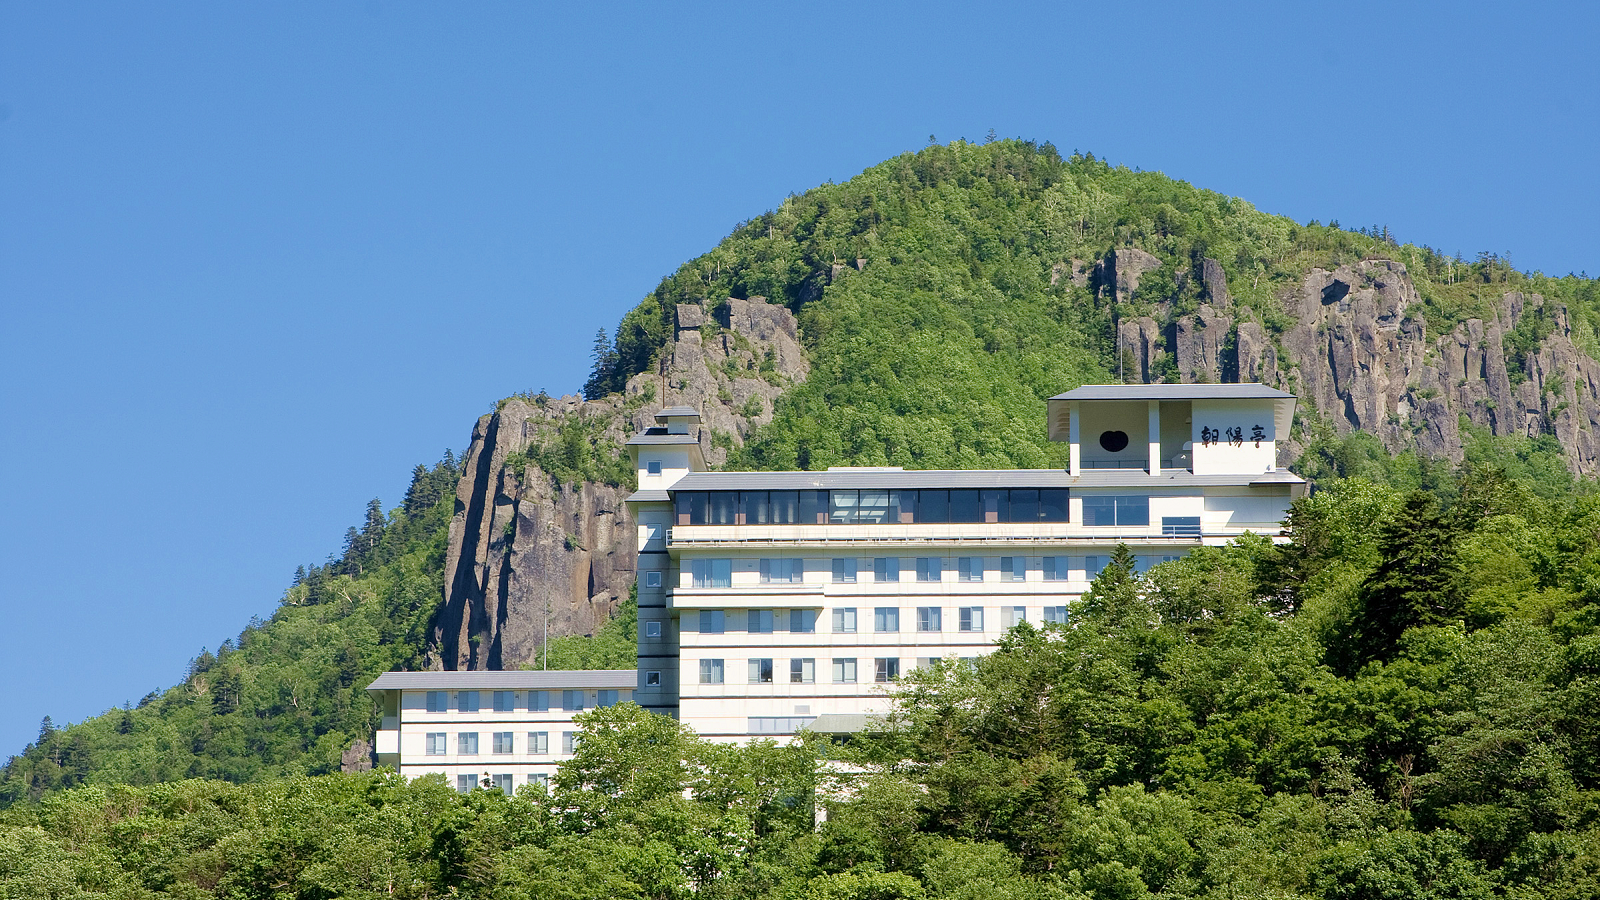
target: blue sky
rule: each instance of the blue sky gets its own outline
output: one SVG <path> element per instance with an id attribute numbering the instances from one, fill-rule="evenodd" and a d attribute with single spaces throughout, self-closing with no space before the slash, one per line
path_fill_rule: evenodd
<path id="1" fill-rule="evenodd" d="M 8 636 L 0 755 L 20 751 L 45 715 L 75 721 L 179 680 L 189 658 L 271 612 L 296 565 L 326 558 L 372 496 L 394 505 L 413 465 L 465 447 L 473 421 L 500 397 L 521 390 L 575 391 L 585 375 L 590 341 L 678 265 L 786 196 L 940 139 L 1023 136 L 1177 177 L 1298 219 L 1379 225 L 1450 252 L 1499 251 L 1524 270 L 1599 272 L 1600 17 L 1591 5 L 1255 4 L 1220 11 L 1197 4 L 639 4 L 41 4 L 4 1 L 0 7 L 0 482 L 7 505 L 0 523 L 0 632 Z"/>

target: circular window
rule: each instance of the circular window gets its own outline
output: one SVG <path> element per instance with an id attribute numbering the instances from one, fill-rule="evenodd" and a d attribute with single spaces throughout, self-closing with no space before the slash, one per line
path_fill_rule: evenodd
<path id="1" fill-rule="evenodd" d="M 1106 431 L 1099 436 L 1099 444 L 1106 451 L 1115 453 L 1123 450 L 1129 445 L 1129 439 L 1126 433 L 1121 431 Z"/>

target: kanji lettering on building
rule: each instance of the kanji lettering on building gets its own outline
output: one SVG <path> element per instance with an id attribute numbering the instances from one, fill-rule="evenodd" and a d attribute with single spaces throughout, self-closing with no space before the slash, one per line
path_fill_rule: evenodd
<path id="1" fill-rule="evenodd" d="M 1244 441 L 1242 427 L 1234 426 L 1227 429 L 1226 433 L 1229 443 L 1235 447 L 1241 447 Z"/>
<path id="2" fill-rule="evenodd" d="M 1251 438 L 1255 443 L 1256 448 L 1260 448 L 1260 442 L 1266 439 L 1266 436 L 1263 427 L 1258 424 L 1252 426 Z"/>
<path id="3" fill-rule="evenodd" d="M 1201 440 L 1203 445 L 1209 447 L 1218 440 L 1219 436 L 1218 432 L 1208 426 L 1204 426 L 1201 431 Z"/>

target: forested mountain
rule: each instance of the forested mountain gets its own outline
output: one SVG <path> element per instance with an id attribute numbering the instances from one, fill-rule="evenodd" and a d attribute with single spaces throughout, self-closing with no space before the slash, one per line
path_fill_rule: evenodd
<path id="1" fill-rule="evenodd" d="M 466 453 L 417 470 L 402 509 L 371 508 L 339 556 L 297 575 L 275 615 L 194 662 L 184 683 L 139 704 L 41 735 L 0 776 L 0 896 L 405 896 L 1146 897 L 1588 897 L 1600 894 L 1600 505 L 1590 480 L 1600 462 L 1600 284 L 1523 272 L 1489 253 L 1469 261 L 1398 240 L 1384 228 L 1296 223 L 1184 183 L 1023 142 L 933 146 L 787 200 L 675 272 L 598 343 L 584 398 L 518 394 L 478 421 Z M 541 655 L 528 611 L 556 597 L 555 633 L 574 634 L 549 649 L 552 665 L 610 665 L 629 649 L 632 528 L 620 500 L 632 486 L 620 445 L 661 406 L 687 402 L 705 413 L 707 459 L 741 468 L 1056 466 L 1065 455 L 1044 437 L 1043 398 L 1083 382 L 1264 380 L 1302 395 L 1288 460 L 1323 489 L 1295 507 L 1286 547 L 1249 540 L 1138 574 L 1109 567 L 1071 627 L 1016 631 L 993 658 L 909 679 L 892 729 L 853 747 L 719 749 L 627 708 L 594 712 L 585 754 L 546 796 L 457 795 L 431 780 L 407 785 L 363 769 L 373 712 L 361 689 L 385 668 L 522 666 Z M 848 761 L 849 784 L 816 783 L 817 756 Z M 812 832 L 812 803 L 828 808 L 829 824 Z"/>

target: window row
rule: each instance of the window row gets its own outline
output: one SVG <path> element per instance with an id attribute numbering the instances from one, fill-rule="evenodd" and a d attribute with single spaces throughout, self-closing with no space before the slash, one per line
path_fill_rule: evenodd
<path id="1" fill-rule="evenodd" d="M 527 732 L 520 752 L 531 755 L 546 755 L 550 754 L 549 731 Z M 492 754 L 499 755 L 518 753 L 516 732 L 492 732 L 490 745 Z M 461 756 L 475 756 L 480 754 L 479 732 L 460 732 L 456 733 L 455 754 Z M 447 733 L 441 732 L 425 733 L 425 755 L 430 756 L 448 755 L 449 740 Z M 577 732 L 565 731 L 561 733 L 561 753 L 569 755 L 573 753 L 579 737 Z"/>
<path id="2" fill-rule="evenodd" d="M 844 524 L 1001 523 L 1069 522 L 1068 489 L 998 489 L 741 491 L 675 492 L 676 524 L 683 525 Z"/>
<path id="3" fill-rule="evenodd" d="M 496 712 L 512 712 L 521 711 L 544 712 L 552 710 L 580 711 L 586 708 L 586 691 L 578 690 L 517 692 L 513 691 L 454 691 L 454 703 L 450 691 L 427 691 L 425 700 L 426 708 L 429 713 L 456 711 L 468 713 L 477 713 L 483 710 L 484 695 L 490 695 L 491 709 Z M 596 694 L 597 706 L 606 707 L 615 705 L 622 700 L 622 692 L 617 690 L 598 690 Z M 558 701 L 558 705 L 552 705 L 553 700 Z"/>
<path id="4" fill-rule="evenodd" d="M 950 571 L 957 583 L 977 583 L 993 580 L 1001 582 L 1028 582 L 1030 572 L 1039 572 L 1039 580 L 1048 582 L 1095 578 L 1109 561 L 1109 555 L 1091 555 L 1082 557 L 1048 556 L 871 558 L 870 583 L 900 583 L 903 576 L 918 583 L 942 583 Z M 697 558 L 689 561 L 690 585 L 695 588 L 731 588 L 733 584 L 733 558 Z M 807 560 L 800 558 L 762 558 L 755 562 L 760 584 L 799 584 L 804 582 Z M 828 574 L 833 584 L 868 583 L 867 558 L 848 557 L 828 559 Z M 1137 555 L 1136 566 L 1141 573 L 1156 564 L 1177 559 L 1178 554 Z M 1188 529 L 1184 524 L 1173 529 Z"/>
<path id="5" fill-rule="evenodd" d="M 782 671 L 779 661 L 769 658 L 751 658 L 746 660 L 746 684 L 771 684 L 782 679 Z M 861 674 L 859 670 L 862 660 L 855 658 L 833 658 L 822 662 L 828 665 L 832 683 L 839 684 L 857 683 Z M 787 682 L 793 684 L 811 684 L 817 682 L 817 660 L 813 658 L 792 658 L 787 661 Z M 701 659 L 698 668 L 698 683 L 707 685 L 726 684 L 729 664 L 725 659 Z M 871 660 L 871 680 L 881 684 L 899 679 L 902 660 L 898 657 L 879 657 Z M 941 657 L 916 657 L 916 668 L 930 668 L 940 663 Z"/>
<path id="6" fill-rule="evenodd" d="M 481 779 L 473 774 L 457 774 L 456 779 L 456 790 L 461 793 L 468 793 L 477 787 L 500 791 L 508 795 L 515 793 L 515 773 L 499 773 L 489 775 Z M 549 775 L 542 773 L 533 773 L 526 776 L 526 784 L 535 785 L 548 789 Z"/>
<path id="7" fill-rule="evenodd" d="M 728 632 L 731 612 L 735 632 L 774 633 L 774 623 L 783 620 L 772 610 L 699 610 L 697 618 L 698 632 L 702 634 L 722 634 Z M 931 633 L 944 631 L 943 607 L 923 606 L 907 612 L 906 630 Z M 853 607 L 837 607 L 830 610 L 831 632 L 836 633 L 856 633 L 862 629 L 860 619 L 868 614 Z M 871 610 L 871 630 L 878 633 L 895 633 L 901 631 L 901 609 L 897 607 L 876 607 Z M 958 632 L 981 632 L 985 630 L 985 606 L 970 606 L 957 608 L 955 625 Z M 815 633 L 819 610 L 790 610 L 788 620 L 790 633 Z M 1000 629 L 1008 629 L 1027 620 L 1026 606 L 1006 605 L 998 608 Z M 1050 605 L 1043 608 L 1042 621 L 1048 624 L 1066 624 L 1066 605 Z M 737 627 L 742 619 L 744 629 Z"/>

